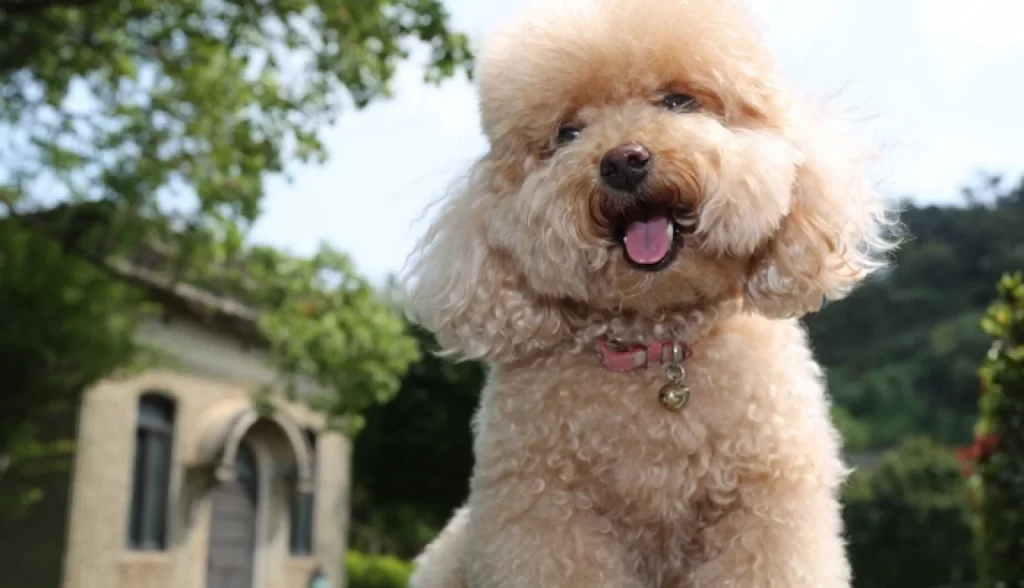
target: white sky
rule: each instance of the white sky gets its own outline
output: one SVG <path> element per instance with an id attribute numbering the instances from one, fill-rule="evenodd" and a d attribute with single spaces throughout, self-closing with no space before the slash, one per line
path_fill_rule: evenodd
<path id="1" fill-rule="evenodd" d="M 912 196 L 921 201 L 949 202 L 959 198 L 959 188 L 981 170 L 1018 174 L 1024 167 L 1024 77 L 1024 0 L 751 0 L 761 14 L 770 45 L 798 87 L 851 109 L 854 120 L 886 153 L 881 171 L 882 187 L 893 196 Z M 399 270 L 423 227 L 422 212 L 484 150 L 473 87 L 461 78 L 437 87 L 423 85 L 421 69 L 412 63 L 399 69 L 395 99 L 341 115 L 338 125 L 323 132 L 331 157 L 325 166 L 299 168 L 292 184 L 274 181 L 265 202 L 265 213 L 254 230 L 253 239 L 307 255 L 322 239 L 351 254 L 360 270 L 376 281 Z M 475 43 L 524 4 L 524 0 L 447 0 L 456 27 L 470 34 Z"/>

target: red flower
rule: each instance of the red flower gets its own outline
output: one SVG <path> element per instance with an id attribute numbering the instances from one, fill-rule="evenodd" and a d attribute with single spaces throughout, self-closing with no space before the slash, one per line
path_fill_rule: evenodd
<path id="1" fill-rule="evenodd" d="M 973 444 L 969 446 L 956 449 L 956 457 L 961 466 L 963 476 L 968 477 L 972 476 L 974 472 L 974 466 L 976 462 L 976 448 Z"/>
<path id="2" fill-rule="evenodd" d="M 979 462 L 987 459 L 999 448 L 1000 439 L 998 435 L 989 433 L 978 437 L 975 441 L 974 447 L 976 447 L 977 456 L 976 458 Z"/>
<path id="3" fill-rule="evenodd" d="M 966 477 L 973 475 L 976 465 L 983 463 L 998 449 L 1000 440 L 999 436 L 994 434 L 985 434 L 977 437 L 971 445 L 956 450 L 956 456 L 961 465 L 963 474 Z"/>

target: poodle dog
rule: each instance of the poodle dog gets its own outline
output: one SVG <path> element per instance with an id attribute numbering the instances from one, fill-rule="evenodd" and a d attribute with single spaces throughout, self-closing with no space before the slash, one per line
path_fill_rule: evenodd
<path id="1" fill-rule="evenodd" d="M 847 587 L 851 583 L 837 493 L 847 473 L 820 370 L 798 318 L 845 294 L 885 263 L 895 243 L 886 204 L 865 175 L 871 153 L 841 125 L 787 88 L 741 0 L 565 0 L 540 4 L 486 42 L 478 62 L 482 125 L 490 146 L 459 189 L 448 197 L 409 263 L 408 297 L 411 313 L 454 355 L 487 361 L 492 367 L 473 425 L 475 465 L 468 502 L 418 559 L 411 585 L 417 588 Z"/>

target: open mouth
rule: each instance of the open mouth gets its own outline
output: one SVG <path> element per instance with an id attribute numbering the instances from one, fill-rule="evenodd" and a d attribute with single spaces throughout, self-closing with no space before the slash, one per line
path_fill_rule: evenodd
<path id="1" fill-rule="evenodd" d="M 684 235 L 694 232 L 698 219 L 693 212 L 675 208 L 663 209 L 649 209 L 645 208 L 632 211 L 624 215 L 620 221 L 616 237 L 622 247 L 625 260 L 633 267 L 645 271 L 658 271 L 668 266 L 676 257 L 684 242 Z"/>

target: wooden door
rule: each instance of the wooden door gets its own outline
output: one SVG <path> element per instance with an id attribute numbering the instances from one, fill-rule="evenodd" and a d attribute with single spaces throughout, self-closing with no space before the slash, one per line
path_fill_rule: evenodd
<path id="1" fill-rule="evenodd" d="M 258 477 L 257 464 L 251 451 L 244 444 L 239 447 L 236 463 L 237 476 L 235 481 L 218 485 L 212 492 L 212 509 L 208 551 L 207 588 L 253 588 L 258 506 Z"/>

